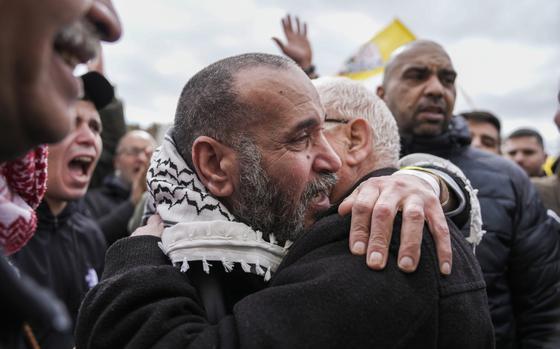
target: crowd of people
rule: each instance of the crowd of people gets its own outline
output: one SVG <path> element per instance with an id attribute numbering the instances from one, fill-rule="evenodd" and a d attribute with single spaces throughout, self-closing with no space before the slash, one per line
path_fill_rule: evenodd
<path id="1" fill-rule="evenodd" d="M 0 142 L 0 348 L 172 348 L 176 347 L 279 348 L 560 348 L 560 161 L 546 154 L 542 136 L 532 128 L 517 129 L 502 140 L 500 119 L 490 112 L 476 110 L 454 115 L 456 70 L 445 48 L 431 40 L 417 40 L 400 47 L 385 64 L 382 84 L 373 92 L 362 83 L 341 77 L 318 77 L 305 22 L 287 16 L 281 20 L 286 39 L 273 38 L 285 56 L 247 52 L 209 64 L 187 81 L 178 99 L 174 123 L 160 144 L 147 131 L 127 129 L 122 103 L 103 67 L 101 41 L 118 41 L 122 28 L 111 0 L 37 2 L 25 0 L 0 5 Z M 78 63 L 88 64 L 88 72 L 76 78 L 72 72 Z M 556 120 L 560 129 L 560 95 Z"/>

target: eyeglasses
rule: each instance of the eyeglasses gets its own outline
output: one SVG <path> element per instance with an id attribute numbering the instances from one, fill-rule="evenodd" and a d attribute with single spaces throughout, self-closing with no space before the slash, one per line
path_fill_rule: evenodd
<path id="1" fill-rule="evenodd" d="M 337 125 L 333 125 L 336 124 L 348 124 L 349 122 L 349 120 L 341 119 L 337 119 L 326 117 L 324 123 L 325 121 L 325 124 L 334 124 L 326 128 L 333 128 Z"/>
<path id="2" fill-rule="evenodd" d="M 120 151 L 119 154 L 124 154 L 130 156 L 138 156 L 143 153 L 147 155 L 149 158 L 153 152 L 153 148 L 151 147 L 146 147 L 142 148 L 138 147 L 133 147 L 129 148 L 125 148 Z"/>
<path id="3" fill-rule="evenodd" d="M 349 123 L 349 120 L 336 119 L 326 118 L 325 119 L 325 123 L 329 123 L 328 122 L 332 123 L 336 123 L 345 124 Z"/>

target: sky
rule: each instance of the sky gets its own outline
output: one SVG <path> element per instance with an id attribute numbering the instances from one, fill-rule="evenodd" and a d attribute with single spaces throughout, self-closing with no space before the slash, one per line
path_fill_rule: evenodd
<path id="1" fill-rule="evenodd" d="M 308 31 L 313 50 L 313 60 L 320 75 L 335 75 L 349 56 L 395 18 L 399 18 L 417 37 L 437 41 L 448 50 L 458 75 L 457 82 L 459 86 L 455 112 L 471 110 L 464 93 L 475 107 L 493 112 L 502 120 L 503 136 L 520 127 L 533 127 L 540 131 L 546 141 L 547 150 L 553 154 L 560 150 L 560 134 L 551 120 L 559 103 L 556 98 L 560 85 L 560 0 L 527 0 L 505 1 L 481 0 L 457 1 L 352 0 L 336 1 L 301 0 L 269 1 L 243 0 L 232 1 L 150 0 L 114 0 L 124 26 L 124 37 L 117 43 L 104 46 L 107 76 L 116 85 L 118 95 L 125 101 L 127 122 L 147 126 L 153 123 L 172 123 L 177 100 L 183 86 L 190 77 L 207 65 L 224 57 L 249 52 L 281 54 L 271 37 L 284 38 L 280 21 L 287 13 L 297 15 L 308 24 Z M 380 76 L 366 82 L 373 91 L 380 80 Z"/>

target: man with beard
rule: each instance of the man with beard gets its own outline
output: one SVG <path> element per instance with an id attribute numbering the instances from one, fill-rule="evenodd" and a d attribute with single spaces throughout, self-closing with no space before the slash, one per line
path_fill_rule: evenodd
<path id="1" fill-rule="evenodd" d="M 294 329 L 288 322 L 307 320 L 314 329 L 325 328 L 324 336 L 344 337 L 344 326 L 335 331 L 322 325 L 330 322 L 343 302 L 352 301 L 352 309 L 362 308 L 358 321 L 368 328 L 368 345 L 375 336 L 362 313 L 380 316 L 371 305 L 384 299 L 367 300 L 372 284 L 364 280 L 369 274 L 381 277 L 386 274 L 369 271 L 363 258 L 348 253 L 350 219 L 346 220 L 347 228 L 336 255 L 352 260 L 352 264 L 332 265 L 337 275 L 352 275 L 359 268 L 351 286 L 344 285 L 346 280 L 324 279 L 311 299 L 327 308 L 333 298 L 322 298 L 320 290 L 344 288 L 346 294 L 338 298 L 329 319 L 313 316 L 307 310 L 300 316 L 298 307 L 290 307 L 286 302 L 308 303 L 305 296 L 292 298 L 289 291 L 275 300 L 254 307 L 244 301 L 253 297 L 270 299 L 264 283 L 277 271 L 291 241 L 302 236 L 307 223 L 330 207 L 328 192 L 341 163 L 323 135 L 324 112 L 316 92 L 304 73 L 289 60 L 265 54 L 249 54 L 227 58 L 208 66 L 189 80 L 180 97 L 173 129 L 154 156 L 148 180 L 156 207 L 167 227 L 158 246 L 157 236 L 158 217 L 154 215 L 148 226 L 135 232 L 131 238 L 119 240 L 109 249 L 103 280 L 87 295 L 81 308 L 76 331 L 78 348 L 130 347 L 141 348 L 187 346 L 247 346 L 266 347 L 276 340 L 282 345 L 307 336 L 301 328 Z M 309 279 L 295 281 L 294 288 L 279 287 L 274 289 L 297 291 L 302 284 L 315 288 L 317 277 L 330 271 L 322 263 L 322 256 L 319 264 L 308 273 Z M 434 248 L 422 252 L 430 260 L 423 264 L 432 275 L 440 275 Z M 268 336 L 262 326 L 286 331 L 286 336 Z M 431 288 L 421 294 L 430 299 L 430 310 L 439 292 Z M 414 221 L 422 229 L 424 218 L 419 219 L 418 213 L 421 206 L 414 204 Z M 394 263 L 390 263 L 390 274 L 406 279 Z M 159 248 L 180 268 L 171 267 Z M 417 308 L 403 316 L 416 318 Z M 426 329 L 434 314 L 430 312 L 429 319 L 421 329 Z M 396 256 L 398 247 L 391 249 L 392 261 Z M 478 282 L 478 294 L 483 293 L 483 283 Z M 266 320 L 267 316 L 278 316 L 282 319 Z M 346 317 L 346 324 L 356 319 Z"/>
<path id="2" fill-rule="evenodd" d="M 79 305 L 86 292 L 97 283 L 103 269 L 106 242 L 102 232 L 96 222 L 90 217 L 84 204 L 80 200 L 85 194 L 92 174 L 101 152 L 101 140 L 100 133 L 102 126 L 98 111 L 108 104 L 113 98 L 113 88 L 103 76 L 95 72 L 91 72 L 82 76 L 85 95 L 76 105 L 77 114 L 73 130 L 60 142 L 49 147 L 47 189 L 44 200 L 37 209 L 38 225 L 34 236 L 23 249 L 11 256 L 12 261 L 18 269 L 30 276 L 40 285 L 52 291 L 64 303 L 74 323 L 77 316 Z M 32 329 L 41 348 L 71 349 L 74 345 L 71 337 L 61 337 L 49 327 L 32 326 Z"/>
<path id="3" fill-rule="evenodd" d="M 23 0 L 2 2 L 0 6 L 0 30 L 2 34 L 0 41 L 0 166 L 0 246 L 4 253 L 11 254 L 20 249 L 31 237 L 34 231 L 36 219 L 33 209 L 40 202 L 44 192 L 46 177 L 46 152 L 43 147 L 29 151 L 42 143 L 59 141 L 68 133 L 75 115 L 74 105 L 80 92 L 80 80 L 71 73 L 79 62 L 85 63 L 94 56 L 100 40 L 115 41 L 121 36 L 121 28 L 118 18 L 110 0 L 84 1 L 41 1 Z M 15 348 L 24 347 L 24 332 L 29 341 L 33 341 L 26 323 L 52 326 L 54 330 L 64 332 L 69 329 L 70 323 L 61 305 L 56 299 L 34 284 L 29 278 L 15 270 L 2 255 L 0 262 L 0 348 Z"/>

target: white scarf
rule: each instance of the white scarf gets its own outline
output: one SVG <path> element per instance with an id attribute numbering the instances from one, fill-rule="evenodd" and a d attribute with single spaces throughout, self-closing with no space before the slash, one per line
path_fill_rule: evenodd
<path id="1" fill-rule="evenodd" d="M 162 145 L 155 151 L 147 177 L 149 191 L 153 201 L 150 205 L 161 217 L 165 226 L 160 247 L 175 265 L 181 265 L 181 272 L 189 269 L 188 261 L 202 261 L 204 271 L 209 274 L 211 265 L 209 261 L 219 261 L 227 272 L 232 270 L 234 263 L 239 263 L 244 271 L 262 275 L 268 281 L 284 257 L 291 242 L 287 241 L 284 247 L 278 245 L 273 235 L 269 235 L 270 242 L 263 240 L 262 233 L 237 220 L 221 202 L 213 196 L 202 184 L 194 171 L 190 169 L 177 150 L 169 132 L 165 137 Z"/>

